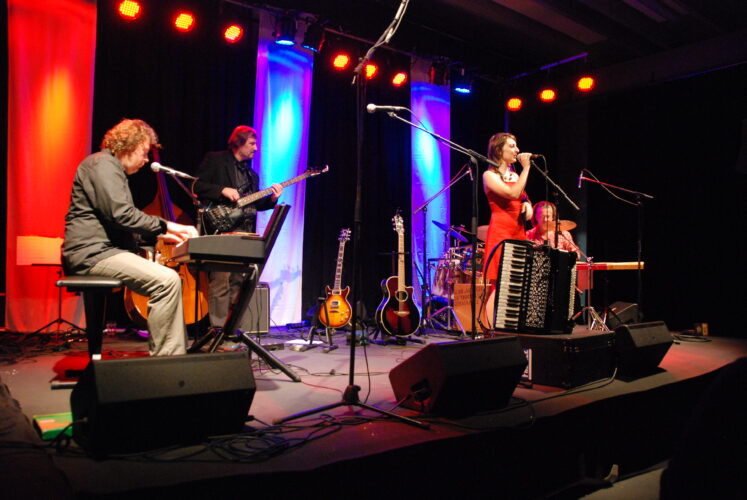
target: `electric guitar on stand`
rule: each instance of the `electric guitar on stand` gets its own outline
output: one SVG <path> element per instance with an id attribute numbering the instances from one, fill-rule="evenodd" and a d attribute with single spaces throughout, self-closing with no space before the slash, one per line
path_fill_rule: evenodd
<path id="1" fill-rule="evenodd" d="M 405 285 L 404 227 L 402 217 L 398 214 L 392 219 L 394 228 L 398 235 L 398 271 L 397 276 L 393 276 L 382 282 L 383 299 L 376 312 L 376 321 L 380 329 L 387 334 L 395 336 L 409 336 L 418 330 L 420 323 L 420 313 L 413 300 L 413 287 Z"/>
<path id="2" fill-rule="evenodd" d="M 352 310 L 347 298 L 350 291 L 349 285 L 342 290 L 341 283 L 344 252 L 345 243 L 350 239 L 351 229 L 342 229 L 338 239 L 339 245 L 334 285 L 334 288 L 326 287 L 326 299 L 319 309 L 319 321 L 329 328 L 340 328 L 348 324 L 350 320 Z"/>
<path id="3" fill-rule="evenodd" d="M 202 211 L 203 220 L 206 234 L 212 234 L 226 232 L 233 230 L 244 216 L 243 208 L 260 199 L 272 194 L 272 188 L 266 188 L 266 189 L 255 192 L 242 197 L 230 205 L 219 205 Z M 322 169 L 309 169 L 304 173 L 295 177 L 280 183 L 284 188 L 307 178 L 322 174 L 328 171 L 330 167 L 326 166 Z"/>

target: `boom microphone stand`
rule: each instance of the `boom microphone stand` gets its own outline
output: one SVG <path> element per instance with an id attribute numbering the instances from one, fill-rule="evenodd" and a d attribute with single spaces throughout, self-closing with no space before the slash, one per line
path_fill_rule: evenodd
<path id="1" fill-rule="evenodd" d="M 409 424 L 424 428 L 430 428 L 429 424 L 389 412 L 361 402 L 359 396 L 360 387 L 355 384 L 355 357 L 356 331 L 358 327 L 358 301 L 361 278 L 360 259 L 362 216 L 361 201 L 362 197 L 363 127 L 363 109 L 365 101 L 365 80 L 362 76 L 363 69 L 378 47 L 389 42 L 400 22 L 410 0 L 402 0 L 398 10 L 393 20 L 379 39 L 368 51 L 356 67 L 353 82 L 356 86 L 356 112 L 357 134 L 356 163 L 356 184 L 354 218 L 352 263 L 353 271 L 352 296 L 353 308 L 351 316 L 351 327 L 349 381 L 343 395 L 342 401 L 298 413 L 290 416 L 275 420 L 274 424 L 278 424 L 342 406 L 353 406 L 370 410 Z"/>
<path id="2" fill-rule="evenodd" d="M 638 222 L 637 235 L 637 291 L 638 315 L 637 321 L 641 322 L 641 311 L 643 310 L 642 297 L 642 244 L 643 236 L 642 236 L 644 217 L 643 216 L 643 199 L 655 199 L 652 195 L 603 182 L 595 178 L 588 169 L 583 169 L 579 178 L 579 186 L 582 181 L 592 182 L 602 186 L 610 194 L 621 201 L 637 207 L 638 211 L 637 224 Z M 617 196 L 611 192 L 609 188 L 633 195 L 637 198 L 635 203 Z M 591 174 L 592 178 L 583 176 L 584 171 Z"/>

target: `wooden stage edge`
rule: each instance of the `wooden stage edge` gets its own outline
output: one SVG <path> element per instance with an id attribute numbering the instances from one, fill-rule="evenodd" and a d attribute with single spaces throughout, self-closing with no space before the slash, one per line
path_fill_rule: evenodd
<path id="1" fill-rule="evenodd" d="M 433 499 L 465 495 L 528 498 L 543 498 L 580 481 L 601 481 L 615 464 L 623 475 L 630 475 L 669 458 L 685 421 L 718 369 L 747 354 L 747 340 L 713 337 L 707 342 L 678 342 L 670 347 L 657 373 L 633 380 L 605 379 L 568 390 L 548 386 L 516 387 L 509 407 L 456 419 L 425 415 L 397 407 L 388 378 L 389 371 L 422 348 L 419 344 L 371 346 L 356 349 L 356 382 L 368 404 L 428 422 L 431 429 L 422 429 L 346 405 L 293 423 L 287 433 L 257 432 L 274 419 L 339 401 L 348 381 L 349 349 L 341 332 L 334 338 L 339 348 L 326 354 L 317 348 L 301 353 L 286 348 L 272 353 L 301 376 L 303 383 L 294 383 L 281 372 L 254 369 L 257 391 L 249 413 L 258 420 L 248 423 L 252 438 L 239 435 L 227 445 L 241 451 L 227 459 L 203 447 L 181 448 L 164 453 L 95 460 L 84 456 L 75 445 L 63 452 L 48 451 L 55 468 L 62 472 L 79 498 L 151 498 L 167 493 L 192 498 L 223 496 L 231 499 L 270 490 L 276 498 L 296 498 L 300 495 L 354 496 L 366 498 L 428 493 Z M 52 353 L 36 358 L 34 362 L 11 365 L 2 372 L 2 379 L 27 416 L 69 411 L 69 391 L 51 391 L 48 384 L 64 359 L 81 355 L 84 344 L 67 353 Z M 111 354 L 143 350 L 143 344 L 105 343 Z M 276 332 L 263 339 L 264 344 L 290 340 L 289 335 Z M 429 343 L 453 340 L 445 334 L 430 334 L 423 339 Z M 251 446 L 267 449 L 266 458 L 248 452 Z M 148 426 L 147 414 L 132 426 Z"/>

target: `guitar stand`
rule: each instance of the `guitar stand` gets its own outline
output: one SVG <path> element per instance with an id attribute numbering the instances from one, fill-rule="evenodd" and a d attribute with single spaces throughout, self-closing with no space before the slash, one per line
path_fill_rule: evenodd
<path id="1" fill-rule="evenodd" d="M 377 326 L 374 332 L 370 337 L 370 342 L 379 345 L 398 345 L 403 346 L 410 342 L 418 344 L 425 344 L 424 340 L 416 338 L 413 338 L 414 333 L 406 336 L 393 336 L 386 333 L 377 325 Z M 377 340 L 380 334 L 383 338 L 383 340 Z"/>
<path id="2" fill-rule="evenodd" d="M 321 307 L 324 307 L 325 312 L 327 312 L 327 318 L 329 318 L 325 297 L 318 297 L 316 305 L 314 309 L 310 327 L 307 333 L 307 344 L 296 345 L 292 350 L 303 352 L 319 346 L 319 344 L 315 344 L 313 339 L 315 334 L 319 335 L 317 330 L 321 327 L 319 319 L 319 312 Z M 338 346 L 333 343 L 332 336 L 336 330 L 325 325 L 324 327 L 326 340 L 326 345 L 322 348 L 323 352 L 327 353 L 338 348 Z"/>

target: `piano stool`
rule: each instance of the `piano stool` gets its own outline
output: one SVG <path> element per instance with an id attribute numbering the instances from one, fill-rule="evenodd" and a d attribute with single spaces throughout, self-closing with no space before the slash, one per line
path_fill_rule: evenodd
<path id="1" fill-rule="evenodd" d="M 60 279 L 56 282 L 56 286 L 66 288 L 68 292 L 83 293 L 86 322 L 86 334 L 90 360 L 101 360 L 102 342 L 105 319 L 107 296 L 115 289 L 123 286 L 123 282 L 119 279 L 93 275 L 81 275 L 79 276 L 67 276 Z"/>

